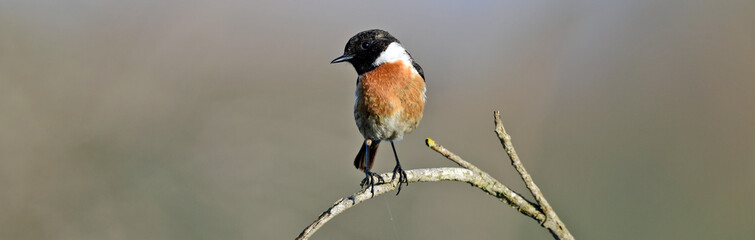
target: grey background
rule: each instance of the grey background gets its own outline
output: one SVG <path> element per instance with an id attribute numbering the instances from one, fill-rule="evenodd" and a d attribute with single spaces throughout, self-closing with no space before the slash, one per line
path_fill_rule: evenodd
<path id="1" fill-rule="evenodd" d="M 423 145 L 429 136 L 521 192 L 526 192 L 492 132 L 492 110 L 502 110 L 506 126 L 523 161 L 561 217 L 578 239 L 755 239 L 755 149 L 755 1 L 701 1 L 357 1 L 329 2 L 287 1 L 4 1 L 0 2 L 0 239 L 292 239 L 334 201 L 357 190 L 362 175 L 350 164 L 362 141 L 351 116 L 356 75 L 350 65 L 329 65 L 329 61 L 341 54 L 347 39 L 361 30 L 381 27 L 399 38 L 426 71 L 428 103 L 421 126 L 396 146 L 406 169 L 453 165 Z M 384 195 L 350 210 L 324 226 L 314 239 L 550 239 L 549 234 L 532 221 L 476 189 L 460 183 L 411 184 L 398 196 Z M 378 152 L 376 170 L 388 171 L 394 166 L 387 144 Z"/>

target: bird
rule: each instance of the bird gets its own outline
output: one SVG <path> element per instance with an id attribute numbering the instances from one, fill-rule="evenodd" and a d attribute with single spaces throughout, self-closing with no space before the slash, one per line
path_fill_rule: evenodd
<path id="1" fill-rule="evenodd" d="M 365 188 L 369 187 L 374 197 L 374 184 L 386 183 L 383 178 L 371 171 L 379 144 L 383 141 L 390 141 L 396 162 L 392 175 L 391 182 L 399 177 L 397 196 L 401 190 L 402 183 L 408 184 L 407 176 L 400 163 L 394 142 L 399 141 L 407 134 L 415 130 L 422 119 L 426 100 L 426 84 L 423 70 L 396 38 L 386 31 L 379 29 L 372 29 L 358 33 L 349 39 L 345 47 L 343 55 L 332 60 L 330 64 L 344 62 L 351 63 L 358 75 L 356 83 L 354 114 L 355 121 L 359 131 L 364 138 L 362 145 L 354 160 L 354 166 L 366 174 L 361 183 Z"/>

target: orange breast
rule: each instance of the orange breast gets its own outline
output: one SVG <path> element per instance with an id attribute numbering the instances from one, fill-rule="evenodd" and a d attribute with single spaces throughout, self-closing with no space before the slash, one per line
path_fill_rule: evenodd
<path id="1" fill-rule="evenodd" d="M 355 118 L 363 135 L 372 135 L 369 128 L 380 128 L 378 136 L 388 138 L 392 136 L 399 138 L 415 129 L 421 119 L 425 101 L 425 83 L 421 76 L 412 70 L 411 64 L 406 64 L 403 60 L 389 63 L 385 63 L 360 77 L 356 92 L 357 98 L 355 106 Z"/>

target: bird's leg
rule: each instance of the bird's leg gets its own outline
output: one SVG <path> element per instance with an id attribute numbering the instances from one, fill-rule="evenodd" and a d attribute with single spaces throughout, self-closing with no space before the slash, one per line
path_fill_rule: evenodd
<path id="1" fill-rule="evenodd" d="M 393 175 L 391 179 L 391 183 L 394 180 L 397 174 L 399 175 L 399 179 L 397 195 L 399 194 L 401 189 L 402 183 L 406 183 L 407 187 L 408 185 L 408 179 L 406 173 L 402 168 L 398 158 L 394 143 L 391 140 L 391 144 L 396 161 L 396 166 L 395 166 L 393 171 Z"/>
<path id="2" fill-rule="evenodd" d="M 366 139 L 365 142 L 365 177 L 362 181 L 362 185 L 366 187 L 369 187 L 372 195 L 374 198 L 374 186 L 377 180 L 378 184 L 383 183 L 384 183 L 384 179 L 378 174 L 374 173 L 370 171 L 370 161 L 369 163 L 370 158 L 369 153 L 370 155 L 370 150 L 369 150 L 372 143 L 372 139 Z"/>

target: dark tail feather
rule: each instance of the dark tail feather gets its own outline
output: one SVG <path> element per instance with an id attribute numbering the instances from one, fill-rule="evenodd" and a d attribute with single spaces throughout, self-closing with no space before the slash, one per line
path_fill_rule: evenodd
<path id="1" fill-rule="evenodd" d="M 364 141 L 354 161 L 354 166 L 359 169 L 363 171 L 365 171 L 366 164 L 365 159 L 365 151 L 366 145 Z M 378 141 L 372 141 L 372 143 L 369 148 L 369 169 L 373 169 L 372 168 L 378 147 L 380 142 Z"/>

